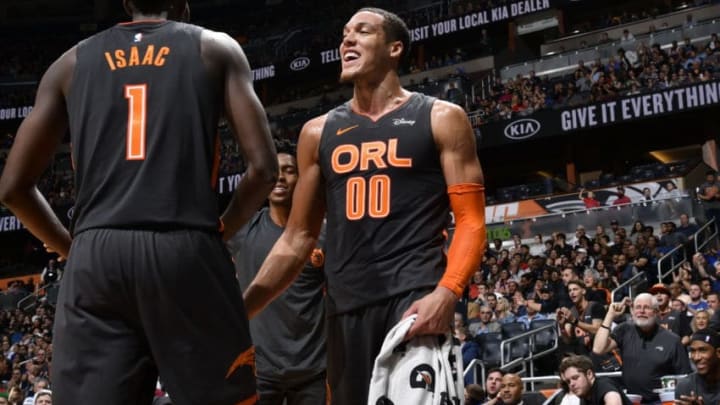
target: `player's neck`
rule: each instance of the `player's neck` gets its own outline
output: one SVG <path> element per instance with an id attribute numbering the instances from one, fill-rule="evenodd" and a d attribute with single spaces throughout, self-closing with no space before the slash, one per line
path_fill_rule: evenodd
<path id="1" fill-rule="evenodd" d="M 398 107 L 406 101 L 411 93 L 403 89 L 397 75 L 392 72 L 387 75 L 379 82 L 359 80 L 355 82 L 353 98 L 351 101 L 351 106 L 354 111 L 360 114 L 368 116 L 372 119 L 376 119 Z"/>
<path id="2" fill-rule="evenodd" d="M 290 211 L 290 207 L 282 205 L 274 204 L 269 204 L 269 214 L 272 221 L 277 225 L 284 228 L 288 221 Z"/>
<path id="3" fill-rule="evenodd" d="M 168 19 L 168 13 L 165 11 L 158 14 L 153 13 L 151 14 L 146 14 L 137 12 L 132 15 L 132 21 L 163 21 Z"/>

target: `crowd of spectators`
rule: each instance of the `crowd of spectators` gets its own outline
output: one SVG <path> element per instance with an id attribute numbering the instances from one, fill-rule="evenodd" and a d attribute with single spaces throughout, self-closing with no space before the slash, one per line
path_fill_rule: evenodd
<path id="1" fill-rule="evenodd" d="M 708 42 L 700 46 L 694 44 L 689 38 L 679 45 L 675 40 L 668 49 L 662 49 L 659 44 L 648 46 L 644 43 L 640 43 L 631 56 L 629 50 L 619 49 L 616 55 L 603 62 L 600 58 L 587 64 L 580 60 L 573 74 L 561 78 L 539 77 L 533 71 L 526 77 L 519 76 L 504 83 L 498 80 L 489 90 L 487 97 L 475 99 L 473 109 L 477 108 L 484 122 L 489 122 L 508 119 L 517 116 L 524 116 L 540 110 L 580 106 L 589 103 L 609 101 L 624 96 L 656 91 L 720 78 L 720 41 L 715 33 Z"/>
<path id="2" fill-rule="evenodd" d="M 711 327 L 711 316 L 720 310 L 720 254 L 714 245 L 702 252 L 693 251 L 692 239 L 699 228 L 685 213 L 652 227 L 637 221 L 628 230 L 615 221 L 608 224 L 593 224 L 592 228 L 579 225 L 571 238 L 560 232 L 548 236 L 536 235 L 531 242 L 514 235 L 509 243 L 499 239 L 489 242 L 482 265 L 475 273 L 455 316 L 455 333 L 462 342 L 465 364 L 474 358 L 482 358 L 477 342 L 482 342 L 485 334 L 496 334 L 517 329 L 528 330 L 533 321 L 551 319 L 558 325 L 559 349 L 548 359 L 542 359 L 540 372 L 554 374 L 562 358 L 572 354 L 591 356 L 596 372 L 623 370 L 625 374 L 635 370 L 630 361 L 623 362 L 616 359 L 631 355 L 606 342 L 628 338 L 626 327 L 614 331 L 618 324 L 644 325 L 651 337 L 658 333 L 656 325 L 662 326 L 676 336 L 677 344 L 686 347 L 690 344 L 693 332 Z M 675 363 L 655 369 L 649 365 L 650 377 L 639 386 L 625 386 L 629 392 L 650 396 L 660 383 L 658 372 L 662 375 L 686 374 L 690 371 L 687 352 L 683 349 L 674 359 Z M 658 280 L 658 259 L 679 245 L 686 250 L 690 259 L 662 280 Z M 621 283 L 638 276 L 634 297 L 648 302 L 634 305 L 622 300 L 630 293 Z M 603 327 L 613 331 L 604 335 L 602 344 L 593 348 L 595 337 Z M 622 303 L 606 318 L 606 313 L 612 302 Z M 650 293 L 638 296 L 637 292 L 645 290 Z M 650 324 L 640 322 L 649 319 Z M 624 381 L 628 385 L 637 383 Z"/>
<path id="3" fill-rule="evenodd" d="M 12 305 L 3 305 L 0 311 L 0 403 L 15 405 L 33 405 L 40 402 L 35 401 L 35 395 L 50 388 L 49 371 L 52 358 L 52 328 L 54 316 L 54 308 L 44 299 L 40 299 L 32 310 L 26 311 L 16 308 Z M 17 280 L 9 283 L 8 288 L 0 292 L 3 302 L 11 299 L 13 304 L 26 296 L 35 292 L 36 286 L 31 282 L 27 283 L 21 280 Z"/>

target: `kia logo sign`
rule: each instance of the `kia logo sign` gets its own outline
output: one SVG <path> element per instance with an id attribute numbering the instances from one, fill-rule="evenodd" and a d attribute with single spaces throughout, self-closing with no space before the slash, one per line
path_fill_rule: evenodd
<path id="1" fill-rule="evenodd" d="M 504 130 L 504 133 L 507 138 L 514 140 L 518 140 L 530 138 L 536 134 L 540 131 L 541 127 L 540 123 L 534 119 L 524 118 L 512 122 L 507 125 Z"/>
<path id="2" fill-rule="evenodd" d="M 298 57 L 291 62 L 290 65 L 291 70 L 296 71 L 304 70 L 306 68 L 310 65 L 310 59 L 307 57 Z"/>

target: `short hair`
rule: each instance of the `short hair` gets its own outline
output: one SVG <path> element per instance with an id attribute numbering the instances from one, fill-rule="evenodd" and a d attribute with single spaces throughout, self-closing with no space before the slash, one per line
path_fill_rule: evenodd
<path id="1" fill-rule="evenodd" d="M 360 12 L 370 12 L 379 15 L 383 17 L 383 22 L 382 26 L 388 42 L 399 41 L 403 44 L 403 50 L 400 56 L 400 64 L 406 59 L 410 52 L 411 44 L 411 39 L 409 30 L 405 22 L 396 14 L 380 8 L 372 7 L 364 7 L 357 11 Z"/>
<path id="2" fill-rule="evenodd" d="M 290 155 L 294 157 L 296 156 L 296 145 L 291 142 L 292 141 L 286 140 L 276 140 L 275 143 L 277 154 L 281 154 L 281 153 Z"/>
<path id="3" fill-rule="evenodd" d="M 467 391 L 468 396 L 472 399 L 475 400 L 481 400 L 485 397 L 485 392 L 481 386 L 477 384 L 470 384 L 465 387 Z"/>
<path id="4" fill-rule="evenodd" d="M 490 374 L 496 373 L 500 373 L 502 377 L 503 376 L 507 373 L 501 369 L 497 367 L 492 367 L 494 368 L 489 369 L 486 374 L 486 378 L 490 376 Z"/>
<path id="5" fill-rule="evenodd" d="M 559 368 L 559 372 L 561 375 L 568 369 L 572 367 L 583 373 L 587 372 L 589 370 L 593 370 L 593 365 L 592 361 L 589 357 L 582 355 L 572 355 L 565 358 L 561 361 Z"/>
<path id="6" fill-rule="evenodd" d="M 657 300 L 655 296 L 651 294 L 647 293 L 641 293 L 636 296 L 633 302 L 633 307 L 637 301 L 641 299 L 647 299 L 650 301 L 651 307 L 656 311 L 660 310 L 659 309 L 659 305 Z"/>
<path id="7" fill-rule="evenodd" d="M 588 268 L 584 271 L 583 275 L 586 276 L 588 275 L 592 277 L 595 281 L 599 281 L 600 280 L 600 276 L 598 271 L 590 268 Z"/>
<path id="8" fill-rule="evenodd" d="M 582 281 L 578 280 L 572 280 L 568 282 L 567 286 L 568 288 L 572 285 L 576 285 L 582 289 L 584 289 L 585 291 L 586 287 L 585 285 Z"/>

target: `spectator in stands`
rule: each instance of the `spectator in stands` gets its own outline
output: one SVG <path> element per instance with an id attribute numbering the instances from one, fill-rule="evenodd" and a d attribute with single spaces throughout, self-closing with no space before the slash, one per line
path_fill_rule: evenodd
<path id="1" fill-rule="evenodd" d="M 558 310 L 556 318 L 561 331 L 562 341 L 565 347 L 561 352 L 571 352 L 577 354 L 584 354 L 588 353 L 592 346 L 592 338 L 596 333 L 601 323 L 604 316 L 603 304 L 586 300 L 586 289 L 584 283 L 579 280 L 572 280 L 567 285 L 569 295 L 574 307 L 570 309 L 561 307 Z"/>
<path id="2" fill-rule="evenodd" d="M 671 221 L 661 223 L 661 236 L 659 245 L 670 249 L 674 248 L 680 245 L 684 245 L 688 240 L 686 236 L 682 233 L 677 231 L 677 227 L 675 223 Z"/>
<path id="3" fill-rule="evenodd" d="M 660 327 L 657 321 L 658 303 L 654 296 L 643 292 L 637 296 L 632 306 L 632 322 L 626 322 L 616 327 L 611 333 L 610 329 L 616 317 L 625 312 L 629 300 L 610 305 L 606 316 L 595 337 L 593 352 L 598 355 L 604 354 L 616 348 L 620 350 L 623 367 L 622 379 L 629 393 L 642 395 L 644 402 L 657 402 L 660 396 L 652 390 L 661 387 L 660 376 L 682 374 L 691 372 L 686 352 L 677 335 Z"/>
<path id="4" fill-rule="evenodd" d="M 611 42 L 611 40 L 607 32 L 602 32 L 597 42 L 598 45 L 600 45 Z"/>
<path id="5" fill-rule="evenodd" d="M 595 194 L 591 191 L 587 191 L 586 196 L 587 197 L 583 197 L 584 192 L 585 194 L 585 189 L 581 188 L 578 195 L 578 198 L 583 201 L 584 204 L 586 208 L 590 209 L 599 207 L 601 205 L 599 201 L 595 198 Z"/>
<path id="6" fill-rule="evenodd" d="M 34 405 L 36 400 L 36 395 L 45 391 L 49 388 L 49 381 L 45 378 L 39 377 L 33 382 L 32 389 L 28 392 L 28 396 L 24 399 L 23 405 Z"/>
<path id="7" fill-rule="evenodd" d="M 480 357 L 481 350 L 477 342 L 473 340 L 469 330 L 465 327 L 461 327 L 456 330 L 455 336 L 460 342 L 463 364 L 463 369 L 469 365 L 472 360 Z M 465 384 L 468 384 L 472 382 L 472 375 L 470 374 L 465 377 Z"/>
<path id="8" fill-rule="evenodd" d="M 692 336 L 689 348 L 690 357 L 697 371 L 679 380 L 675 388 L 676 403 L 680 405 L 711 404 L 720 404 L 720 337 L 715 331 L 708 329 L 703 329 L 695 332 Z"/>
<path id="9" fill-rule="evenodd" d="M 530 299 L 525 301 L 526 312 L 534 311 L 547 316 L 547 315 L 554 314 L 558 306 L 558 302 L 554 295 L 554 288 L 549 285 L 543 285 L 539 290 L 538 298 Z"/>
<path id="10" fill-rule="evenodd" d="M 708 310 L 698 310 L 692 318 L 691 327 L 694 332 L 700 330 L 706 329 L 709 327 L 710 315 Z"/>
<path id="11" fill-rule="evenodd" d="M 474 274 L 468 289 L 468 298 L 471 300 L 476 300 L 481 292 L 481 286 L 484 286 L 484 279 L 482 270 L 477 270 Z"/>
<path id="12" fill-rule="evenodd" d="M 702 200 L 705 211 L 705 216 L 707 221 L 714 219 L 717 226 L 720 226 L 720 193 L 719 191 L 720 185 L 717 180 L 717 173 L 712 170 L 706 172 L 706 181 L 700 185 L 697 197 Z"/>
<path id="13" fill-rule="evenodd" d="M 712 291 L 707 295 L 706 299 L 708 303 L 708 312 L 712 315 L 720 309 L 720 293 L 716 292 L 717 291 Z M 716 266 L 720 268 L 720 262 L 716 262 Z"/>
<path id="14" fill-rule="evenodd" d="M 683 213 L 679 215 L 680 224 L 677 229 L 677 231 L 685 236 L 689 240 L 693 240 L 695 233 L 699 230 L 699 226 L 697 224 L 691 223 L 689 217 L 687 213 Z"/>
<path id="15" fill-rule="evenodd" d="M 475 336 L 482 334 L 500 332 L 501 330 L 501 324 L 493 320 L 493 310 L 488 306 L 480 306 L 479 318 L 475 319 L 469 319 L 468 328 L 471 334 Z M 494 298 L 494 294 L 488 294 L 488 296 L 493 295 Z"/>
<path id="16" fill-rule="evenodd" d="M 52 405 L 52 393 L 50 390 L 44 389 L 34 394 L 32 405 Z"/>
<path id="17" fill-rule="evenodd" d="M 502 381 L 505 374 L 506 373 L 499 368 L 493 368 L 488 371 L 486 378 L 485 385 L 485 396 L 482 403 L 486 403 L 493 400 L 497 399 L 502 385 Z"/>
<path id="18" fill-rule="evenodd" d="M 499 297 L 497 301 L 496 309 L 495 314 L 495 321 L 501 324 L 505 324 L 515 322 L 516 317 L 511 310 L 511 306 L 507 298 L 503 297 Z"/>
<path id="19" fill-rule="evenodd" d="M 530 307 L 526 306 L 526 302 L 522 301 L 519 305 L 521 305 L 524 309 L 525 314 L 518 317 L 515 321 L 523 323 L 526 329 L 530 329 L 530 324 L 531 326 L 532 321 L 548 319 L 546 315 L 536 311 L 537 306 Z"/>
<path id="20" fill-rule="evenodd" d="M 464 405 L 481 405 L 483 397 L 484 397 L 485 393 L 481 386 L 477 384 L 465 384 L 465 392 Z"/>
<path id="21" fill-rule="evenodd" d="M 562 256 L 569 257 L 573 250 L 572 246 L 567 243 L 565 233 L 560 232 L 555 235 L 555 240 L 554 244 L 553 249 L 557 252 L 558 256 Z"/>
<path id="22" fill-rule="evenodd" d="M 702 291 L 700 285 L 696 283 L 692 283 L 688 291 L 691 299 L 687 306 L 689 311 L 694 315 L 696 313 L 701 310 L 708 310 L 708 304 L 706 300 L 702 296 Z"/>
<path id="23" fill-rule="evenodd" d="M 580 242 L 580 239 L 586 237 L 586 230 L 584 226 L 585 225 L 580 224 L 576 226 L 576 230 L 574 235 L 568 242 L 568 244 L 574 247 L 578 246 Z"/>
<path id="24" fill-rule="evenodd" d="M 23 395 L 22 391 L 19 386 L 20 385 L 12 385 L 8 392 L 8 402 L 12 405 L 22 405 L 23 401 Z"/>
<path id="25" fill-rule="evenodd" d="M 630 198 L 625 194 L 625 190 L 623 186 L 618 186 L 616 190 L 617 195 L 616 199 L 612 202 L 612 205 L 617 205 L 630 204 L 631 202 Z"/>
<path id="26" fill-rule="evenodd" d="M 679 312 L 674 310 L 670 304 L 671 292 L 664 284 L 659 283 L 652 286 L 648 291 L 649 294 L 653 294 L 658 304 L 658 324 L 667 330 L 672 332 L 681 338 L 681 343 L 684 345 L 689 342 L 689 338 L 692 332 L 690 324 L 690 320 L 687 316 L 685 312 Z"/>
<path id="27" fill-rule="evenodd" d="M 583 404 L 592 405 L 631 405 L 630 401 L 625 395 L 620 387 L 618 387 L 614 380 L 606 377 L 596 377 L 591 359 L 586 356 L 580 356 L 574 355 L 563 359 L 560 365 L 559 373 L 563 381 L 568 385 L 569 391 L 583 400 Z"/>
<path id="28" fill-rule="evenodd" d="M 583 273 L 583 283 L 586 291 L 585 298 L 589 301 L 600 303 L 601 305 L 605 305 L 609 304 L 609 291 L 599 286 L 600 278 L 600 273 L 596 270 L 588 267 Z"/>

